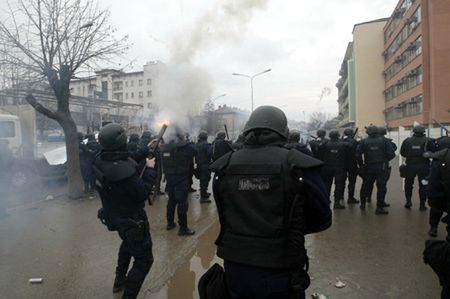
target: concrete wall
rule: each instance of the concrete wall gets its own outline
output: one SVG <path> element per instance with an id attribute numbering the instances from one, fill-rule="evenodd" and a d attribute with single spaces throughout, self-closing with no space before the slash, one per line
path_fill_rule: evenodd
<path id="1" fill-rule="evenodd" d="M 355 73 L 355 99 L 356 125 L 362 132 L 364 127 L 370 124 L 381 125 L 385 125 L 385 120 L 383 112 L 385 105 L 383 91 L 385 87 L 384 78 L 382 74 L 384 67 L 384 60 L 381 54 L 384 48 L 383 28 L 387 21 L 379 21 L 377 22 L 372 22 L 356 25 L 353 33 L 354 45 Z"/>

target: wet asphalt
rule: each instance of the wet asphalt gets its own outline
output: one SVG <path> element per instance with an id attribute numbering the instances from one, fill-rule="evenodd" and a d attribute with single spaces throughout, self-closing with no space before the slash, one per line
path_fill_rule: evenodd
<path id="1" fill-rule="evenodd" d="M 8 217 L 0 219 L 0 292 L 2 298 L 121 298 L 111 293 L 116 257 L 120 241 L 116 233 L 110 232 L 97 220 L 96 215 L 100 203 L 95 194 L 76 201 L 67 199 L 62 187 L 51 186 L 38 190 L 29 190 L 8 200 Z M 360 211 L 359 206 L 347 206 L 345 210 L 334 211 L 333 226 L 326 231 L 306 238 L 307 247 L 310 258 L 310 274 L 312 281 L 306 294 L 321 293 L 333 298 L 439 298 L 439 283 L 431 269 L 422 262 L 422 254 L 428 230 L 428 212 L 419 212 L 417 194 L 411 210 L 405 210 L 401 182 L 395 169 L 388 186 L 387 202 L 391 202 L 390 215 L 375 216 L 375 202 L 370 203 L 365 212 Z M 198 233 L 193 237 L 179 237 L 176 230 L 166 231 L 165 212 L 166 196 L 160 196 L 152 206 L 146 208 L 150 216 L 155 262 L 145 282 L 139 298 L 172 299 L 197 299 L 197 281 L 210 265 L 221 260 L 215 256 L 214 242 L 219 228 L 214 204 L 199 204 L 198 193 L 192 193 L 190 197 L 189 224 Z M 43 284 L 29 284 L 29 278 L 43 278 Z M 445 238 L 444 225 L 439 226 L 439 238 Z M 338 289 L 334 286 L 337 280 L 344 282 L 346 287 Z"/>

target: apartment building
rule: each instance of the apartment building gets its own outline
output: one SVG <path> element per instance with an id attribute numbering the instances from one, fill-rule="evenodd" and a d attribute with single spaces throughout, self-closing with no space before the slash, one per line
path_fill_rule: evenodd
<path id="1" fill-rule="evenodd" d="M 382 74 L 384 69 L 384 61 L 381 55 L 384 46 L 383 37 L 383 29 L 388 19 L 384 18 L 358 24 L 354 25 L 353 32 L 353 41 L 348 44 L 347 48 L 339 74 L 340 78 L 336 85 L 339 92 L 338 105 L 339 103 L 339 113 L 341 120 L 337 127 L 358 127 L 362 132 L 365 126 L 372 124 L 377 125 L 384 125 L 385 121 L 383 112 L 385 108 L 383 95 L 384 85 L 384 79 Z"/>
<path id="2" fill-rule="evenodd" d="M 388 126 L 393 128 L 401 126 L 410 127 L 416 122 L 424 124 L 432 124 L 434 118 L 442 123 L 450 123 L 450 68 L 450 0 L 400 0 L 383 30 L 384 36 L 384 50 L 382 54 L 384 61 L 384 69 L 383 73 L 385 84 L 385 88 L 383 93 L 385 104 L 385 117 Z"/>
<path id="3" fill-rule="evenodd" d="M 154 113 L 158 108 L 155 106 L 156 100 L 154 96 L 154 88 L 164 63 L 157 61 L 153 61 L 145 64 L 142 71 L 132 72 L 124 72 L 120 70 L 106 69 L 95 72 L 95 76 L 73 80 L 70 85 L 72 95 L 78 96 L 89 97 L 98 100 L 116 101 L 133 104 L 143 105 L 138 114 L 134 109 L 131 116 L 136 120 L 139 119 L 139 122 L 148 122 Z M 122 108 L 122 111 L 110 111 L 111 114 L 118 115 L 129 114 L 130 112 Z"/>

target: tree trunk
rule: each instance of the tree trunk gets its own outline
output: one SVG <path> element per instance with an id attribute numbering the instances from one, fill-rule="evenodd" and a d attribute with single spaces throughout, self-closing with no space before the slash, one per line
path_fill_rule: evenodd
<path id="1" fill-rule="evenodd" d="M 79 154 L 79 147 L 76 124 L 70 115 L 66 115 L 61 119 L 60 124 L 63 129 L 65 136 L 67 162 L 66 164 L 67 168 L 68 188 L 68 192 L 69 198 L 75 199 L 80 198 L 83 194 L 83 188 L 84 184 L 81 176 Z"/>

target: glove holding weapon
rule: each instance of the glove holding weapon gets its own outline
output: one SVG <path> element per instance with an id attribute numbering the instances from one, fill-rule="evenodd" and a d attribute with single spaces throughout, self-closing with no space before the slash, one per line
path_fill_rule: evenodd
<path id="1" fill-rule="evenodd" d="M 154 168 L 155 164 L 156 153 L 163 139 L 163 137 L 166 131 L 168 126 L 164 123 L 160 131 L 157 136 L 157 138 L 151 141 L 148 146 L 150 150 L 148 157 L 146 158 L 146 162 L 140 174 L 140 178 L 142 178 L 147 168 Z M 152 203 L 155 199 L 157 194 L 156 193 L 158 192 L 154 192 L 152 198 L 148 198 L 149 205 L 152 205 Z"/>

